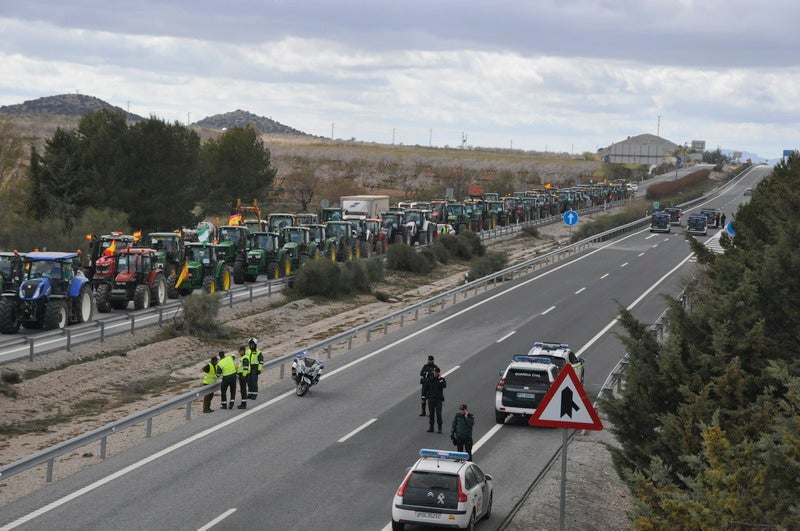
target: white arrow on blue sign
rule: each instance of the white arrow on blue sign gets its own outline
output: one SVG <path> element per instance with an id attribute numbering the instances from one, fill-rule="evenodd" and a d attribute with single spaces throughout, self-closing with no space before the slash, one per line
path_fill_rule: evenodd
<path id="1" fill-rule="evenodd" d="M 729 235 L 734 236 L 735 236 L 735 232 L 732 221 L 730 221 L 726 223 L 725 229 Z"/>
<path id="2" fill-rule="evenodd" d="M 570 211 L 565 212 L 563 216 L 563 221 L 567 226 L 571 226 L 575 225 L 579 221 L 579 217 L 578 213 L 573 210 L 568 210 Z"/>

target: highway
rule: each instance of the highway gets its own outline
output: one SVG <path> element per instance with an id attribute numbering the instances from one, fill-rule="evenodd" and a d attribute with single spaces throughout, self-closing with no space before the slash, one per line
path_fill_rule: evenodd
<path id="1" fill-rule="evenodd" d="M 212 529 L 229 530 L 274 529 L 385 529 L 390 521 L 390 501 L 407 467 L 415 461 L 420 447 L 450 449 L 449 426 L 458 404 L 465 401 L 475 415 L 475 462 L 495 480 L 494 512 L 479 528 L 495 530 L 560 447 L 561 430 L 529 427 L 515 418 L 500 426 L 494 422 L 494 392 L 499 373 L 515 354 L 524 354 L 535 340 L 566 342 L 587 359 L 585 388 L 593 398 L 623 353 L 614 322 L 619 305 L 630 308 L 644 322 L 654 322 L 665 308 L 661 293 L 677 295 L 696 265 L 684 236 L 685 223 L 670 234 L 636 232 L 497 288 L 329 361 L 326 377 L 305 398 L 296 397 L 287 381 L 262 391 L 255 406 L 244 411 L 217 411 L 64 479 L 0 509 L 1 529 Z M 444 434 L 426 433 L 427 419 L 419 417 L 419 369 L 431 353 L 447 378 Z M 705 205 L 722 209 L 730 220 L 744 190 L 772 170 L 758 165 Z M 711 229 L 707 239 L 717 238 L 718 230 Z"/>

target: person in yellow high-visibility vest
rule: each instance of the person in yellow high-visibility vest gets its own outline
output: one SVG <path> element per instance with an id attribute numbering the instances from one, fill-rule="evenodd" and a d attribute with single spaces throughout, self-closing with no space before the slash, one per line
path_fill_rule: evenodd
<path id="1" fill-rule="evenodd" d="M 248 357 L 250 370 L 248 377 L 248 399 L 253 400 L 257 399 L 258 389 L 258 378 L 261 372 L 263 365 L 263 355 L 257 346 L 258 342 L 256 338 L 251 338 L 248 343 L 248 348 L 243 356 Z"/>
<path id="2" fill-rule="evenodd" d="M 217 356 L 213 356 L 210 360 L 210 362 L 205 365 L 203 369 L 203 385 L 205 386 L 215 384 L 218 378 L 218 362 L 219 360 Z M 213 397 L 213 392 L 212 392 L 205 395 L 203 401 L 203 413 L 209 413 L 215 411 L 211 408 L 211 404 Z"/>
<path id="3" fill-rule="evenodd" d="M 225 355 L 224 351 L 219 352 L 220 359 L 218 365 L 222 377 L 221 388 L 221 409 L 233 409 L 235 398 L 237 374 L 237 369 L 234 354 Z M 227 392 L 230 392 L 230 400 L 228 400 Z"/>
<path id="4" fill-rule="evenodd" d="M 239 346 L 239 363 L 237 369 L 238 381 L 240 389 L 241 402 L 238 408 L 243 409 L 247 408 L 248 390 L 248 378 L 251 371 L 249 355 L 246 352 L 245 346 Z"/>

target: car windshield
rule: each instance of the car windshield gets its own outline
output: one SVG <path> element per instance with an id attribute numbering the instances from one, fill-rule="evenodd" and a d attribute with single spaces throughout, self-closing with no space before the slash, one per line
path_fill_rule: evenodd
<path id="1" fill-rule="evenodd" d="M 334 223 L 336 224 L 331 224 L 327 226 L 328 231 L 332 236 L 337 237 L 345 236 L 349 234 L 349 224 L 344 224 Z"/>
<path id="2" fill-rule="evenodd" d="M 255 246 L 258 248 L 269 251 L 275 249 L 274 240 L 274 236 L 265 234 L 261 234 L 256 236 L 255 241 Z"/>
<path id="3" fill-rule="evenodd" d="M 294 243 L 304 243 L 304 231 L 295 230 L 287 231 L 287 240 Z"/>
<path id="4" fill-rule="evenodd" d="M 324 238 L 323 232 L 323 228 L 318 226 L 313 227 L 309 227 L 309 232 L 311 240 L 317 242 L 321 242 Z"/>
<path id="5" fill-rule="evenodd" d="M 422 213 L 417 211 L 406 212 L 406 220 L 411 221 L 419 224 L 422 220 Z"/>
<path id="6" fill-rule="evenodd" d="M 211 260 L 211 253 L 209 247 L 189 247 L 187 250 L 189 260 L 205 264 L 209 264 Z"/>
<path id="7" fill-rule="evenodd" d="M 141 267 L 139 267 L 141 260 L 140 255 L 127 254 L 118 254 L 117 261 L 117 273 L 130 270 L 135 271 Z"/>
<path id="8" fill-rule="evenodd" d="M 385 227 L 397 227 L 399 223 L 399 216 L 390 214 L 386 214 L 383 218 L 382 225 Z"/>
<path id="9" fill-rule="evenodd" d="M 463 205 L 457 204 L 450 204 L 452 205 L 448 205 L 448 209 L 449 215 L 457 215 L 455 216 L 461 215 L 464 213 L 464 209 Z"/>
<path id="10" fill-rule="evenodd" d="M 245 236 L 244 231 L 237 228 L 222 228 L 220 231 L 220 241 L 231 241 L 236 243 L 240 243 L 245 240 Z"/>

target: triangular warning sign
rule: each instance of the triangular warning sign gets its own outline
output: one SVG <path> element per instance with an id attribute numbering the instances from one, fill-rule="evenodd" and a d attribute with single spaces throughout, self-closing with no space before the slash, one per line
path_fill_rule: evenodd
<path id="1" fill-rule="evenodd" d="M 534 426 L 594 430 L 602 430 L 603 426 L 597 414 L 587 396 L 571 364 L 566 364 L 557 377 L 529 420 L 529 425 Z"/>

